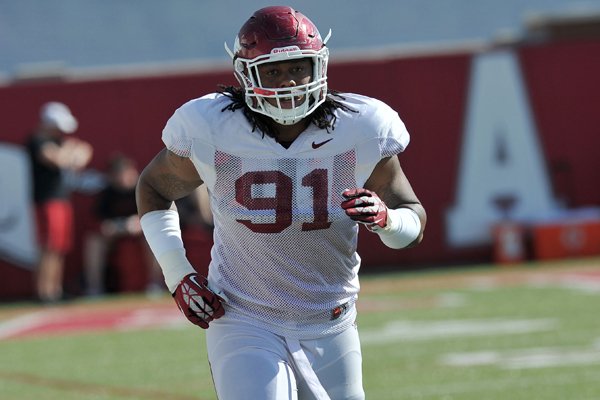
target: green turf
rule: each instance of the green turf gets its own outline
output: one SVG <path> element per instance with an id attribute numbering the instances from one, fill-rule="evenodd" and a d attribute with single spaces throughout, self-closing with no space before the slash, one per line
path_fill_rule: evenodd
<path id="1" fill-rule="evenodd" d="M 558 265 L 526 265 L 507 269 L 493 267 L 414 274 L 391 274 L 363 277 L 363 289 L 359 302 L 359 330 L 363 339 L 364 383 L 368 399 L 471 400 L 539 399 L 548 400 L 585 400 L 600 399 L 600 281 L 586 291 L 575 286 L 523 278 L 506 284 L 496 284 L 510 274 L 537 272 L 553 276 L 563 271 Z M 183 328 L 85 334 L 0 341 L 0 399 L 114 400 L 119 399 L 215 399 L 208 368 L 203 332 L 190 325 Z M 599 259 L 579 263 L 589 272 L 595 263 L 600 271 Z M 119 303 L 118 297 L 108 301 Z"/>

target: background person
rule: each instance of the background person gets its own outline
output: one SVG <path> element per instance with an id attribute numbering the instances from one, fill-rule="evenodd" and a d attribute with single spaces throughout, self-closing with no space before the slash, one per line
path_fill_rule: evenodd
<path id="1" fill-rule="evenodd" d="M 114 246 L 118 240 L 127 237 L 141 238 L 142 232 L 136 206 L 135 189 L 139 175 L 139 171 L 133 160 L 120 154 L 115 156 L 109 161 L 107 186 L 97 195 L 95 210 L 95 215 L 99 222 L 98 230 L 87 234 L 84 250 L 84 271 L 86 286 L 86 294 L 90 296 L 102 295 L 105 291 L 105 277 L 108 258 Z M 151 293 L 163 291 L 164 285 L 161 271 L 145 241 L 143 241 L 143 258 L 148 271 L 147 291 Z"/>
<path id="2" fill-rule="evenodd" d="M 81 171 L 90 161 L 93 154 L 92 146 L 84 141 L 71 136 L 78 128 L 78 123 L 68 106 L 59 102 L 48 102 L 41 107 L 38 125 L 26 144 L 32 164 L 33 199 L 35 206 L 40 254 L 35 277 L 36 294 L 41 302 L 52 302 L 60 300 L 63 296 L 63 275 L 65 256 L 71 250 L 73 238 L 73 211 L 70 199 L 70 190 L 65 178 L 68 171 Z"/>
<path id="3" fill-rule="evenodd" d="M 397 155 L 407 147 L 410 137 L 398 114 L 381 101 L 351 93 L 338 94 L 327 89 L 328 48 L 312 21 L 292 8 L 275 6 L 258 10 L 241 28 L 231 52 L 235 74 L 242 87 L 229 87 L 183 104 L 169 120 L 161 135 L 166 146 L 143 170 L 137 188 L 138 208 L 144 233 L 163 270 L 165 280 L 179 307 L 191 322 L 205 329 L 209 360 L 218 399 L 363 399 L 360 343 L 355 321 L 360 258 L 356 251 L 359 223 L 379 236 L 385 245 L 398 249 L 420 243 L 426 220 L 425 212 L 401 168 Z M 214 242 L 207 280 L 187 260 L 177 212 L 172 208 L 173 202 L 193 191 L 204 182 L 207 186 L 214 218 Z"/>
<path id="4" fill-rule="evenodd" d="M 214 225 L 213 216 L 210 207 L 210 200 L 206 185 L 201 185 L 191 193 L 175 202 L 180 218 L 180 225 L 182 230 L 191 229 L 197 229 L 212 232 Z"/>

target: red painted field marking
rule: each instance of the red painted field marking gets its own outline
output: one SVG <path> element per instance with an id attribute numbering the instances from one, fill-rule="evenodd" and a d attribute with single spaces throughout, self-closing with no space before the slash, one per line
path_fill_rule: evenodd
<path id="1" fill-rule="evenodd" d="M 114 330 L 130 330 L 181 326 L 186 322 L 175 306 L 166 305 L 153 305 L 134 308 L 130 307 L 103 309 L 87 308 L 81 305 L 76 308 L 66 307 L 37 311 L 22 315 L 0 322 L 0 340 L 90 332 Z"/>

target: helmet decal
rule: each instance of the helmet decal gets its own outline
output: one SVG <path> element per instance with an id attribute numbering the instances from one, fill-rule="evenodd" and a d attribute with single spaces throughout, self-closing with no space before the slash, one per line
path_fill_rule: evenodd
<path id="1" fill-rule="evenodd" d="M 297 46 L 287 46 L 289 47 L 278 48 L 274 48 L 271 50 L 271 54 L 276 54 L 289 52 L 296 51 L 300 51 L 300 48 Z"/>

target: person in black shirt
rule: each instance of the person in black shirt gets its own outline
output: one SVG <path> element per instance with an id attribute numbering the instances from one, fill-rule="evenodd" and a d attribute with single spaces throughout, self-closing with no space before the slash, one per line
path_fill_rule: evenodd
<path id="1" fill-rule="evenodd" d="M 86 291 L 89 296 L 101 295 L 105 290 L 105 274 L 107 262 L 110 252 L 117 240 L 124 237 L 141 237 L 142 233 L 136 206 L 135 189 L 139 172 L 133 160 L 120 154 L 115 156 L 110 160 L 108 170 L 108 184 L 98 195 L 95 210 L 95 215 L 99 221 L 99 230 L 89 234 L 86 239 L 84 253 L 84 273 L 87 286 Z M 162 274 L 155 260 L 146 243 L 142 241 L 144 260 L 149 269 L 148 291 L 159 291 L 164 284 L 162 284 Z"/>
<path id="2" fill-rule="evenodd" d="M 40 253 L 35 278 L 35 288 L 38 299 L 44 303 L 59 301 L 63 296 L 63 273 L 65 256 L 71 250 L 73 239 L 73 211 L 70 199 L 70 190 L 65 178 L 67 172 L 82 170 L 92 158 L 93 150 L 88 142 L 69 136 L 77 130 L 78 123 L 68 106 L 59 102 L 48 102 L 41 107 L 39 125 L 29 138 L 26 146 L 30 156 L 33 185 L 33 199 L 36 215 L 36 223 Z"/>

